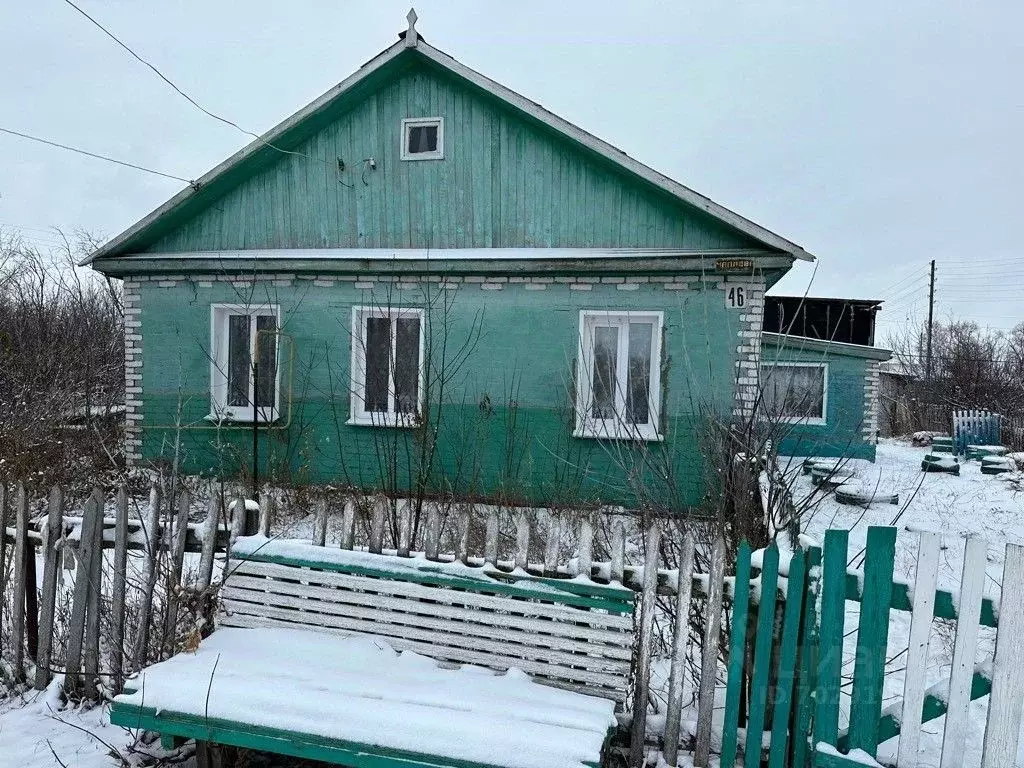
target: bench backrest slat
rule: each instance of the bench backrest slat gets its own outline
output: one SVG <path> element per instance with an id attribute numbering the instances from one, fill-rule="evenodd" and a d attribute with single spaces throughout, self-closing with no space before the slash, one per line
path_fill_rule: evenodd
<path id="1" fill-rule="evenodd" d="M 298 626 L 339 634 L 362 633 L 385 637 L 395 648 L 415 651 L 444 662 L 474 664 L 501 670 L 516 667 L 543 683 L 621 701 L 625 699 L 633 644 L 633 616 L 622 592 L 593 585 L 593 594 L 582 595 L 553 588 L 548 584 L 491 582 L 404 573 L 397 579 L 382 577 L 368 571 L 346 572 L 334 567 L 316 568 L 307 562 L 291 564 L 275 558 L 273 562 L 245 561 L 236 564 L 222 591 L 225 612 L 220 623 L 229 626 Z M 590 591 L 585 584 L 572 583 L 573 592 Z"/>

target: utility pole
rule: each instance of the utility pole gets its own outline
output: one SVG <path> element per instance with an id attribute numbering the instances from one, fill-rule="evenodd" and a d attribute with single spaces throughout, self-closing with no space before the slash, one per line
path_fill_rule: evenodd
<path id="1" fill-rule="evenodd" d="M 930 282 L 929 291 L 928 320 L 926 342 L 926 384 L 930 384 L 932 368 L 932 346 L 934 303 L 935 275 L 935 267 L 936 263 L 934 259 L 930 263 Z"/>

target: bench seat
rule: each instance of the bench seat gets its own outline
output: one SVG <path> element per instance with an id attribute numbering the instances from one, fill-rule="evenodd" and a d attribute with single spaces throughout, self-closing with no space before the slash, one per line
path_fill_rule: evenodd
<path id="1" fill-rule="evenodd" d="M 394 651 L 387 639 L 366 635 L 336 636 L 300 628 L 218 628 L 194 654 L 184 653 L 145 669 L 113 702 L 110 721 L 120 726 L 153 730 L 165 738 L 196 739 L 363 768 L 387 768 L 429 766 L 515 768 L 568 768 L 599 765 L 606 740 L 616 724 L 613 701 L 536 683 L 516 668 L 502 674 L 475 665 L 454 668 L 408 650 Z"/>

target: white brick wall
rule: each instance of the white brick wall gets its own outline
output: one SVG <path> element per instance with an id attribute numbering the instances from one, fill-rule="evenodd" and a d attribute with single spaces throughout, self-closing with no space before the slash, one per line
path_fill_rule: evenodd
<path id="1" fill-rule="evenodd" d="M 764 303 L 765 283 L 763 279 L 730 280 L 718 286 L 724 290 L 734 287 L 743 287 L 746 298 L 746 306 L 744 311 L 729 310 L 737 320 L 737 352 L 738 358 L 735 365 L 735 381 L 734 416 L 749 418 L 757 401 L 759 386 L 759 373 L 761 354 L 761 337 Z M 702 278 L 708 286 L 710 282 L 708 278 Z"/>
<path id="2" fill-rule="evenodd" d="M 867 365 L 864 387 L 864 400 L 863 435 L 865 442 L 875 446 L 877 442 L 879 411 L 879 398 L 880 394 L 879 385 L 880 381 L 879 368 L 880 362 L 871 360 Z"/>
<path id="3" fill-rule="evenodd" d="M 123 298 L 125 309 L 125 357 L 126 411 L 126 442 L 125 451 L 126 461 L 129 466 L 136 466 L 141 460 L 142 435 L 140 425 L 142 418 L 142 345 L 141 323 L 138 317 L 141 312 L 140 283 L 149 281 L 131 277 L 124 279 Z M 158 285 L 171 281 L 161 280 Z"/>

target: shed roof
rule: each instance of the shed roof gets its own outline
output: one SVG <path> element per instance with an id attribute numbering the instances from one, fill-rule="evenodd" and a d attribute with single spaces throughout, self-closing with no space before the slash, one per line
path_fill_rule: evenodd
<path id="1" fill-rule="evenodd" d="M 513 110 L 557 132 L 573 142 L 609 161 L 634 177 L 703 212 L 772 249 L 797 259 L 814 260 L 813 256 L 801 247 L 637 161 L 620 150 L 545 109 L 538 104 L 462 64 L 452 57 L 427 43 L 410 27 L 412 34 L 403 34 L 397 42 L 377 55 L 349 77 L 221 163 L 159 207 L 92 253 L 82 264 L 88 264 L 96 259 L 114 257 L 132 253 L 154 229 L 181 214 L 183 208 L 210 189 L 224 183 L 226 177 L 237 174 L 250 163 L 255 164 L 270 153 L 277 153 L 308 122 L 390 65 L 410 57 L 419 57 L 493 96 Z"/>

